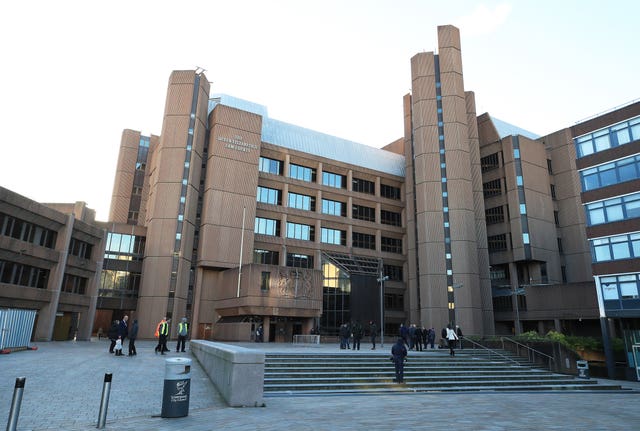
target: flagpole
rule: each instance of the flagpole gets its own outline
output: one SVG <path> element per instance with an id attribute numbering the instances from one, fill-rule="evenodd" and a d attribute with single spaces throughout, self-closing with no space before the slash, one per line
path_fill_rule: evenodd
<path id="1" fill-rule="evenodd" d="M 239 263 L 238 277 L 237 288 L 237 296 L 239 299 L 240 295 L 240 287 L 241 279 L 242 265 L 243 245 L 244 241 L 245 219 L 246 207 L 243 207 L 242 225 L 241 238 L 240 250 Z"/>

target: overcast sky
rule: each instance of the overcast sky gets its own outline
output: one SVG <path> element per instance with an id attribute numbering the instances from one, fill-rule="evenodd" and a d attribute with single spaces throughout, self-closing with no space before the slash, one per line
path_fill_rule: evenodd
<path id="1" fill-rule="evenodd" d="M 478 115 L 484 112 L 542 136 L 640 97 L 640 1 L 546 0 L 480 1 L 380 0 L 267 0 L 93 1 L 4 1 L 0 6 L 0 59 L 0 185 L 39 202 L 87 202 L 101 220 L 107 219 L 121 134 L 127 128 L 160 135 L 168 79 L 172 70 L 204 68 L 214 93 L 225 93 L 265 105 L 273 118 L 379 148 L 403 135 L 402 97 L 410 91 L 410 57 L 419 52 L 437 50 L 437 25 L 454 24 L 461 29 L 465 89 L 475 91 Z"/>

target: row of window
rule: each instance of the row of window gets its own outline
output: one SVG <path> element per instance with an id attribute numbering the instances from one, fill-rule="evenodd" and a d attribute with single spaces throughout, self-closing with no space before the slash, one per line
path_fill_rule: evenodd
<path id="1" fill-rule="evenodd" d="M 85 259 L 90 259 L 92 251 L 93 245 L 86 242 L 79 240 L 75 238 L 71 238 L 69 246 L 69 254 Z"/>
<path id="2" fill-rule="evenodd" d="M 0 282 L 3 283 L 42 289 L 46 289 L 49 276 L 49 270 L 35 267 L 15 262 L 0 260 Z"/>
<path id="3" fill-rule="evenodd" d="M 588 226 L 640 217 L 640 193 L 635 193 L 630 195 L 610 199 L 585 205 L 587 222 Z"/>
<path id="4" fill-rule="evenodd" d="M 315 226 L 288 222 L 286 224 L 286 238 L 310 241 L 315 241 Z M 255 220 L 254 233 L 272 236 L 280 236 L 280 221 L 278 220 L 257 217 Z M 321 242 L 324 243 L 346 246 L 346 231 L 337 229 L 321 228 Z M 375 250 L 375 235 L 356 232 L 352 232 L 352 247 Z M 381 250 L 394 253 L 402 253 L 402 239 L 395 238 L 381 237 Z"/>
<path id="5" fill-rule="evenodd" d="M 640 258 L 640 233 L 619 235 L 591 240 L 591 244 L 592 258 L 593 262 L 599 262 L 635 258 Z"/>
<path id="6" fill-rule="evenodd" d="M 288 195 L 288 207 L 303 210 L 312 211 L 316 211 L 316 197 L 305 195 L 290 192 Z M 257 190 L 257 202 L 275 205 L 281 205 L 281 190 L 259 186 Z M 326 199 L 322 199 L 322 213 L 330 215 L 346 217 L 346 204 L 342 202 Z M 361 205 L 352 205 L 352 218 L 360 220 L 375 222 L 375 208 Z M 402 214 L 385 210 L 381 210 L 380 216 L 382 224 L 397 226 L 402 226 L 401 215 Z"/>
<path id="7" fill-rule="evenodd" d="M 105 250 L 105 258 L 110 259 L 124 259 L 138 261 L 142 260 L 146 242 L 146 237 L 126 234 L 122 234 L 109 232 L 107 236 L 107 240 Z"/>
<path id="8" fill-rule="evenodd" d="M 627 274 L 629 275 L 624 275 L 600 277 L 600 283 L 604 300 L 635 299 L 640 298 L 639 294 L 640 282 L 640 274 Z M 604 307 L 609 308 L 606 303 Z"/>
<path id="9" fill-rule="evenodd" d="M 629 157 L 614 162 L 608 163 L 580 171 L 582 190 L 587 191 L 596 189 L 640 178 L 640 155 Z"/>
<path id="10" fill-rule="evenodd" d="M 288 177 L 298 180 L 315 183 L 317 174 L 315 169 L 304 166 L 290 163 Z M 272 159 L 260 156 L 258 171 L 276 175 L 282 175 L 283 161 Z M 346 189 L 346 176 L 329 172 L 322 171 L 322 184 L 329 187 L 342 189 Z M 375 182 L 358 178 L 353 178 L 352 183 L 352 191 L 374 195 L 375 193 Z M 397 200 L 401 199 L 400 188 L 384 184 L 380 185 L 380 195 L 385 198 Z"/>
<path id="11" fill-rule="evenodd" d="M 99 296 L 104 297 L 133 298 L 137 298 L 141 280 L 141 274 L 137 272 L 110 270 L 103 269 L 101 273 L 101 287 L 99 290 Z"/>
<path id="12" fill-rule="evenodd" d="M 614 125 L 579 137 L 574 140 L 576 148 L 577 156 L 579 158 L 595 153 L 632 142 L 640 139 L 640 116 L 633 119 L 621 122 Z"/>
<path id="13" fill-rule="evenodd" d="M 87 278 L 82 277 L 65 273 L 62 281 L 61 291 L 68 293 L 83 295 L 86 293 L 87 282 Z"/>
<path id="14" fill-rule="evenodd" d="M 0 235 L 14 238 L 23 241 L 54 249 L 57 237 L 57 232 L 17 218 L 0 212 Z"/>

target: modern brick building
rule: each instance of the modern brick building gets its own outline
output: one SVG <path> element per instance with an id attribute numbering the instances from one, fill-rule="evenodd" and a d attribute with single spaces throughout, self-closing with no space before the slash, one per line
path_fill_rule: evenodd
<path id="1" fill-rule="evenodd" d="M 459 31 L 453 26 L 438 27 L 438 51 L 417 54 L 411 60 L 411 93 L 404 96 L 404 135 L 380 150 L 272 119 L 264 106 L 224 95 L 210 94 L 209 82 L 202 71 L 174 71 L 170 76 L 161 134 L 146 137 L 131 129 L 123 132 L 109 219 L 101 227 L 108 231 L 93 331 L 128 313 L 139 319 L 141 337 L 151 337 L 160 318 L 190 318 L 193 337 L 249 341 L 259 324 L 264 326 L 266 341 L 290 341 L 295 334 L 321 333 L 334 336 L 344 321 L 384 322 L 385 334 L 396 334 L 401 322 L 439 328 L 450 322 L 461 326 L 466 334 L 509 334 L 532 331 L 625 338 L 630 369 L 640 324 L 638 226 L 640 103 L 631 104 L 542 137 L 475 110 L 475 94 L 464 89 Z"/>

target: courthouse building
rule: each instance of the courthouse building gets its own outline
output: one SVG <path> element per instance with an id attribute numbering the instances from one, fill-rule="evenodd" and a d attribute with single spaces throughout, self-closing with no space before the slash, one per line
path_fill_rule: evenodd
<path id="1" fill-rule="evenodd" d="M 108 222 L 99 225 L 107 232 L 104 242 L 83 240 L 105 249 L 95 305 L 94 332 L 127 313 L 140 321 L 140 337 L 152 338 L 157 322 L 166 315 L 174 327 L 183 316 L 192 323 L 192 337 L 249 341 L 263 324 L 265 341 L 289 341 L 297 334 L 336 335 L 341 323 L 373 321 L 389 335 L 397 333 L 400 323 L 440 328 L 450 322 L 461 326 L 466 334 L 490 335 L 553 330 L 574 335 L 625 337 L 630 364 L 640 325 L 639 285 L 640 103 L 630 104 L 542 137 L 475 110 L 475 93 L 465 90 L 459 31 L 453 26 L 438 27 L 438 51 L 420 53 L 411 58 L 411 93 L 404 96 L 404 119 L 404 136 L 378 149 L 272 119 L 265 106 L 212 92 L 203 71 L 175 71 L 170 75 L 161 134 L 146 136 L 132 129 L 123 131 Z"/>
<path id="2" fill-rule="evenodd" d="M 551 329 L 580 336 L 600 333 L 600 316 L 575 149 L 573 127 L 542 137 L 475 111 L 475 94 L 464 89 L 459 33 L 455 26 L 438 27 L 438 52 L 419 53 L 411 59 L 412 92 L 404 97 L 404 136 L 379 150 L 269 118 L 266 107 L 225 95 L 211 95 L 208 81 L 201 71 L 175 71 L 170 78 L 161 136 L 145 136 L 128 129 L 123 135 L 110 216 L 112 238 L 139 249 L 136 259 L 106 259 L 104 263 L 137 267 L 126 282 L 126 271 L 113 273 L 101 291 L 105 312 L 117 308 L 120 292 L 112 286 L 123 286 L 147 336 L 161 316 L 191 318 L 198 336 L 222 339 L 249 339 L 258 325 L 264 325 L 266 340 L 281 341 L 317 330 L 324 334 L 336 334 L 340 323 L 358 320 L 380 322 L 383 313 L 385 334 L 395 334 L 400 323 L 414 323 L 437 328 L 454 321 L 471 334 L 509 334 L 532 330 L 544 333 Z"/>

